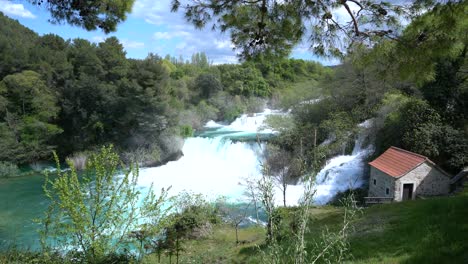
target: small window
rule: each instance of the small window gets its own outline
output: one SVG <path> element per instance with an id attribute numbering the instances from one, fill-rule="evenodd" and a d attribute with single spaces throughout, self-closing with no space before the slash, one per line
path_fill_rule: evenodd
<path id="1" fill-rule="evenodd" d="M 389 192 L 389 188 L 386 188 L 386 193 L 388 196 Z"/>
<path id="2" fill-rule="evenodd" d="M 376 185 L 376 179 L 373 180 L 374 185 Z"/>

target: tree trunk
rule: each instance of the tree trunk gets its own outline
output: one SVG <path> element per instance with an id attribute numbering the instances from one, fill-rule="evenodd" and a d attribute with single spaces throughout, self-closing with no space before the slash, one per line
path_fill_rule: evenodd
<path id="1" fill-rule="evenodd" d="M 180 238 L 176 237 L 176 264 L 180 263 L 179 262 L 179 239 Z"/>
<path id="2" fill-rule="evenodd" d="M 254 204 L 256 215 L 256 224 L 259 224 L 259 212 L 256 197 L 254 200 Z"/>
<path id="3" fill-rule="evenodd" d="M 286 206 L 286 191 L 287 185 L 284 181 L 283 186 L 283 190 L 282 188 L 283 194 L 283 204 L 285 208 Z"/>
<path id="4" fill-rule="evenodd" d="M 238 235 L 238 224 L 236 224 L 235 227 L 236 242 L 236 246 L 237 245 L 239 244 Z"/>

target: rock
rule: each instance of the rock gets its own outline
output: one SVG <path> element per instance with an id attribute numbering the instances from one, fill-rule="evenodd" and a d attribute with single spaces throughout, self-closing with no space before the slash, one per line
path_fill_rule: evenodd
<path id="1" fill-rule="evenodd" d="M 182 151 L 180 150 L 177 151 L 173 153 L 171 153 L 165 157 L 165 158 L 158 161 L 149 161 L 143 164 L 143 166 L 148 167 L 156 167 L 164 165 L 172 161 L 176 161 L 182 157 L 184 155 Z"/>

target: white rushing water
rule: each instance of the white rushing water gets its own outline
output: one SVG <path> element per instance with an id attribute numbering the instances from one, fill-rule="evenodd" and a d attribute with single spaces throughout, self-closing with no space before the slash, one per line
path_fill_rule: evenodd
<path id="1" fill-rule="evenodd" d="M 340 155 L 333 158 L 328 161 L 326 166 L 317 174 L 316 181 L 316 193 L 314 198 L 314 202 L 319 205 L 327 204 L 337 193 L 345 191 L 349 189 L 355 189 L 365 185 L 363 174 L 365 166 L 365 158 L 374 150 L 372 145 L 363 148 L 362 144 L 366 137 L 372 121 L 367 119 L 364 123 L 359 124 L 360 132 L 355 142 L 354 148 L 351 155 Z"/>
<path id="2" fill-rule="evenodd" d="M 261 169 L 259 157 L 263 147 L 254 141 L 248 142 L 231 141 L 230 136 L 244 135 L 255 138 L 257 133 L 266 134 L 275 132 L 264 128 L 264 121 L 269 114 L 284 114 L 280 112 L 267 109 L 263 112 L 251 115 L 243 115 L 227 126 L 211 121 L 207 123 L 206 127 L 211 129 L 212 135 L 205 137 L 195 137 L 187 139 L 182 150 L 185 155 L 178 160 L 159 167 L 141 169 L 138 183 L 142 188 L 146 188 L 153 184 L 156 189 L 171 187 L 170 195 L 176 195 L 184 191 L 203 194 L 210 199 L 214 199 L 220 196 L 229 197 L 232 201 L 242 199 L 244 188 L 240 183 L 247 177 L 261 178 Z M 362 174 L 364 166 L 363 160 L 371 149 L 361 149 L 362 136 L 357 141 L 352 155 L 343 155 L 332 158 L 317 176 L 316 183 L 317 192 L 315 198 L 315 204 L 324 204 L 330 201 L 336 193 L 347 189 L 360 187 L 363 183 Z M 288 205 L 296 205 L 302 196 L 304 189 L 302 185 L 290 185 L 287 189 L 287 195 L 286 199 Z M 278 205 L 282 204 L 282 196 L 278 187 L 275 192 L 276 201 Z"/>

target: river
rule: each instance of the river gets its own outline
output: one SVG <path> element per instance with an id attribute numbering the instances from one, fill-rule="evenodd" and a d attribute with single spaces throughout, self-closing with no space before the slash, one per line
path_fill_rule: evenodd
<path id="1" fill-rule="evenodd" d="M 165 165 L 158 167 L 140 169 L 138 186 L 143 192 L 153 184 L 155 190 L 171 186 L 170 195 L 175 195 L 184 191 L 205 195 L 209 199 L 214 199 L 220 196 L 226 197 L 232 202 L 242 202 L 244 187 L 240 184 L 245 177 L 257 178 L 261 176 L 261 155 L 264 148 L 264 143 L 259 143 L 258 138 L 264 139 L 275 135 L 274 131 L 264 128 L 264 119 L 271 114 L 286 114 L 281 112 L 267 109 L 264 112 L 250 115 L 243 115 L 230 124 L 221 124 L 211 121 L 207 123 L 206 130 L 200 132 L 194 137 L 186 139 L 182 150 L 184 155 L 179 160 L 170 162 Z M 39 174 L 27 177 L 0 180 L 0 249 L 15 246 L 19 248 L 34 249 L 39 248 L 39 238 L 36 231 L 39 227 L 32 219 L 42 217 L 48 203 L 43 194 L 42 185 L 45 179 Z M 362 138 L 357 138 L 353 154 L 338 156 L 330 160 L 317 176 L 316 183 L 317 192 L 314 198 L 315 203 L 319 205 L 327 203 L 337 192 L 362 186 L 364 182 L 362 175 L 364 166 L 363 160 L 371 148 L 361 148 Z M 288 185 L 287 192 L 287 205 L 296 205 L 303 194 L 303 185 Z M 282 204 L 282 198 L 278 187 L 275 196 L 277 205 Z"/>

